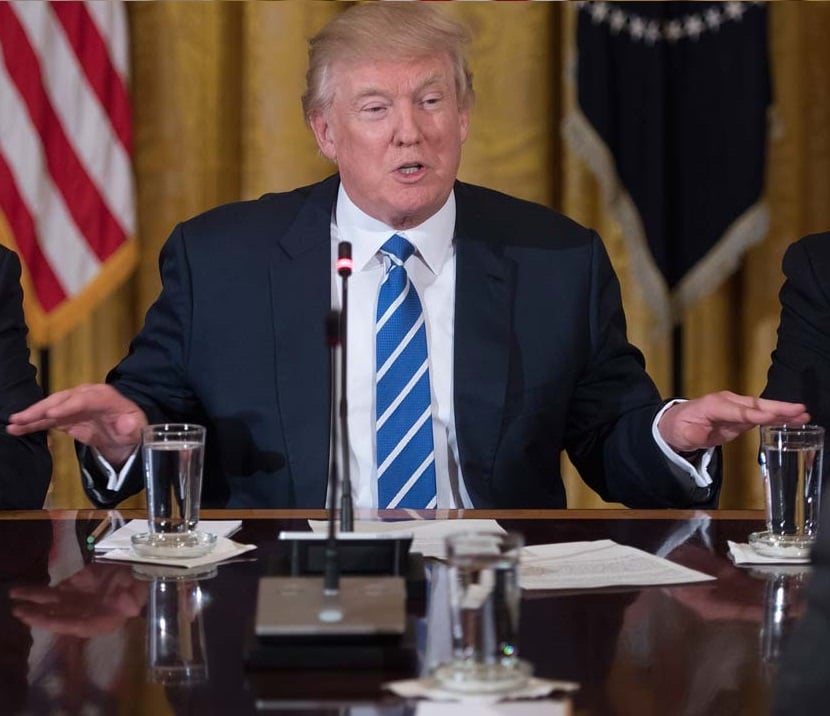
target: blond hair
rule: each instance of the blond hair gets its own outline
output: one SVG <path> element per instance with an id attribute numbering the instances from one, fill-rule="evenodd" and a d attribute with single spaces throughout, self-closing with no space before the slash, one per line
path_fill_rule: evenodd
<path id="1" fill-rule="evenodd" d="M 471 75 L 464 52 L 470 40 L 470 34 L 464 26 L 424 3 L 418 2 L 369 2 L 354 6 L 327 23 L 309 42 L 309 62 L 302 104 L 306 123 L 315 114 L 325 111 L 333 101 L 334 89 L 332 77 L 334 65 L 339 61 L 389 59 L 395 60 L 414 59 L 444 53 L 448 55 L 453 67 L 457 99 L 460 109 L 470 109 L 475 101 Z"/>

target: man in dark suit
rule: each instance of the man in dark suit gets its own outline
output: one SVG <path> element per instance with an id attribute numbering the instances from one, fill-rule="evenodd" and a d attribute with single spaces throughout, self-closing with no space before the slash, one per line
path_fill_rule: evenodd
<path id="1" fill-rule="evenodd" d="M 36 371 L 29 361 L 29 352 L 26 342 L 27 329 L 24 321 L 20 280 L 21 271 L 18 257 L 11 251 L 0 245 L 0 422 L 6 423 L 11 413 L 24 409 L 43 396 L 35 380 Z M 0 509 L 37 509 L 42 508 L 51 476 L 52 464 L 43 431 L 18 437 L 7 434 L 3 429 L 0 433 Z"/>
<path id="2" fill-rule="evenodd" d="M 708 506 L 716 501 L 720 481 L 710 448 L 759 423 L 805 419 L 804 407 L 719 392 L 690 402 L 663 404 L 636 349 L 627 342 L 618 284 L 599 237 L 549 209 L 455 180 L 473 103 L 472 79 L 464 57 L 465 30 L 432 7 L 418 3 L 368 3 L 349 8 L 312 39 L 304 110 L 321 152 L 338 166 L 338 175 L 313 186 L 214 209 L 175 228 L 160 257 L 163 289 L 125 360 L 109 375 L 108 385 L 84 386 L 55 395 L 11 418 L 14 434 L 57 425 L 80 441 L 87 493 L 99 504 L 111 504 L 142 488 L 141 472 L 132 464 L 140 428 L 148 422 L 194 421 L 209 427 L 203 504 L 242 507 L 318 507 L 324 505 L 329 447 L 329 379 L 323 320 L 340 296 L 333 268 L 338 240 L 349 240 L 355 250 L 347 335 L 349 351 L 349 459 L 358 507 L 564 507 L 565 496 L 559 470 L 560 451 L 565 448 L 587 482 L 604 497 L 634 506 Z"/>

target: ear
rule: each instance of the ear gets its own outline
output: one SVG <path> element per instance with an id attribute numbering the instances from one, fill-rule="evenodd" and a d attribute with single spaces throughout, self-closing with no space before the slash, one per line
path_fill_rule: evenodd
<path id="1" fill-rule="evenodd" d="M 321 153 L 332 162 L 336 162 L 336 144 L 333 133 L 333 129 L 324 112 L 317 112 L 310 117 L 310 125 Z"/>
<path id="2" fill-rule="evenodd" d="M 460 110 L 459 115 L 459 121 L 460 139 L 462 144 L 466 141 L 469 131 L 470 120 L 471 112 L 470 108 Z"/>

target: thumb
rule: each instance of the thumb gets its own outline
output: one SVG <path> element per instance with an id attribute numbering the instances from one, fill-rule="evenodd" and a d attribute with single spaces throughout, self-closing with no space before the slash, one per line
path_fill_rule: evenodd
<path id="1" fill-rule="evenodd" d="M 117 419 L 115 425 L 116 434 L 121 437 L 132 437 L 137 440 L 140 427 L 142 426 L 140 421 L 135 413 L 122 413 Z"/>

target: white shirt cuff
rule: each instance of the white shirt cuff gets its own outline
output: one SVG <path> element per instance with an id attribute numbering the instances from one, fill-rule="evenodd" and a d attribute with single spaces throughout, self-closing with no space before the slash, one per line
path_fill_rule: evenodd
<path id="1" fill-rule="evenodd" d="M 121 469 L 117 474 L 115 470 L 96 448 L 91 448 L 93 454 L 97 462 L 104 472 L 107 478 L 106 489 L 112 491 L 118 491 L 123 484 L 138 452 L 139 447 L 138 444 Z"/>
<path id="2" fill-rule="evenodd" d="M 658 425 L 664 413 L 676 403 L 687 402 L 681 399 L 675 399 L 668 402 L 658 413 L 655 417 L 652 426 L 652 434 L 658 446 L 670 462 L 691 476 L 694 480 L 696 485 L 703 488 L 710 486 L 713 481 L 708 472 L 708 468 L 714 454 L 714 448 L 707 448 L 696 461 L 696 466 L 678 454 L 666 443 L 658 429 Z"/>

